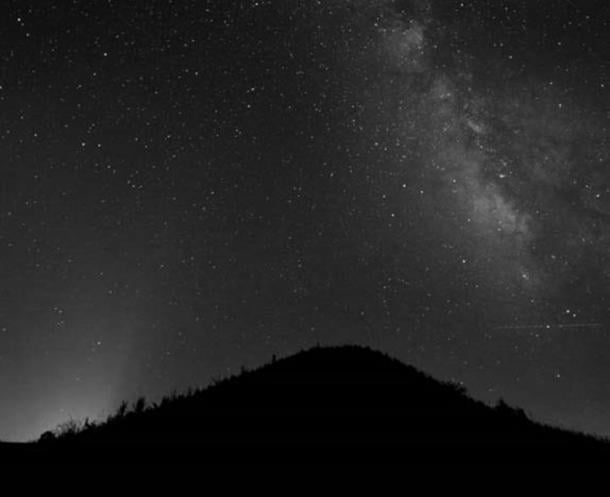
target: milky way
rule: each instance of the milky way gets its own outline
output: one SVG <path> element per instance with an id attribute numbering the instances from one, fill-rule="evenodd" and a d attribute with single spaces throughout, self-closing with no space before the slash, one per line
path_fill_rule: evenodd
<path id="1" fill-rule="evenodd" d="M 587 319 L 603 319 L 606 311 L 598 312 L 605 298 L 604 291 L 592 296 L 591 287 L 605 288 L 608 220 L 606 203 L 610 200 L 607 173 L 607 116 L 602 108 L 583 104 L 574 88 L 562 88 L 552 75 L 541 74 L 533 76 L 523 63 L 516 75 L 511 74 L 511 61 L 522 56 L 517 49 L 507 55 L 506 67 L 494 67 L 500 73 L 493 78 L 478 70 L 466 54 L 458 50 L 445 68 L 434 64 L 435 52 L 443 52 L 442 41 L 426 38 L 427 25 L 434 22 L 406 9 L 387 26 L 380 29 L 390 63 L 407 78 L 418 78 L 423 81 L 417 117 L 424 123 L 417 133 L 418 145 L 427 151 L 419 165 L 422 179 L 437 182 L 429 189 L 437 196 L 435 208 L 446 212 L 457 234 L 456 244 L 469 247 L 462 261 L 476 260 L 485 266 L 484 275 L 534 300 L 542 296 L 550 303 L 555 295 L 563 302 L 568 291 L 575 306 L 584 305 Z M 523 12 L 525 3 L 507 5 L 506 11 Z M 465 30 L 478 21 L 462 19 L 459 29 Z M 604 82 L 598 82 L 599 89 L 605 88 Z M 571 313 L 570 318 L 584 317 Z M 520 50 L 532 50 L 527 45 Z"/>
<path id="2" fill-rule="evenodd" d="M 0 29 L 3 69 L 0 73 L 0 279 L 0 439 L 30 438 L 71 416 L 98 418 L 139 393 L 153 398 L 238 371 L 316 344 L 359 343 L 374 346 L 443 378 L 463 382 L 472 395 L 490 402 L 501 396 L 543 420 L 609 434 L 609 358 L 610 201 L 608 85 L 609 9 L 604 1 L 470 1 L 394 0 L 147 2 L 145 7 L 109 1 L 39 3 L 10 0 Z"/>

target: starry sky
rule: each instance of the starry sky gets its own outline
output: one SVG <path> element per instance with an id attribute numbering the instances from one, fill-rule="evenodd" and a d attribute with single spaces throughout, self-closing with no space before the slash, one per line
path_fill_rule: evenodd
<path id="1" fill-rule="evenodd" d="M 114 0 L 5 0 L 0 29 L 0 440 L 28 440 L 70 418 L 104 419 L 121 402 L 143 394 L 154 401 L 176 389 L 198 386 L 310 346 L 349 343 L 370 345 L 441 378 L 462 382 L 473 396 L 492 403 L 501 396 L 543 421 L 610 436 L 610 4 L 604 0 L 154 0 L 133 3 Z"/>

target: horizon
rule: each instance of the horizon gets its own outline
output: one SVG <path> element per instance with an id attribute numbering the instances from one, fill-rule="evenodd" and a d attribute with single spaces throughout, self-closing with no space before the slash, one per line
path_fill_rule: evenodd
<path id="1" fill-rule="evenodd" d="M 11 441 L 0 439 L 0 443 L 29 443 L 39 441 L 41 436 L 49 432 L 59 437 L 68 429 L 75 429 L 76 433 L 86 426 L 101 426 L 106 424 L 124 408 L 126 413 L 133 413 L 137 411 L 136 404 L 141 401 L 145 410 L 154 410 L 160 407 L 164 401 L 170 401 L 170 405 L 176 398 L 185 397 L 197 397 L 222 384 L 240 380 L 246 375 L 264 370 L 280 362 L 290 361 L 294 358 L 304 355 L 310 355 L 321 352 L 332 352 L 336 354 L 349 352 L 360 351 L 380 356 L 385 360 L 393 362 L 397 361 L 401 367 L 411 368 L 411 374 L 421 375 L 421 379 L 430 380 L 440 385 L 451 385 L 460 389 L 460 394 L 474 401 L 482 403 L 492 409 L 504 405 L 514 410 L 523 412 L 531 422 L 535 424 L 590 437 L 606 442 L 610 442 L 610 435 L 584 431 L 572 426 L 568 426 L 548 420 L 541 419 L 534 414 L 519 406 L 508 403 L 501 396 L 494 400 L 475 398 L 462 382 L 453 378 L 447 379 L 439 378 L 408 363 L 404 362 L 389 354 L 366 345 L 350 344 L 341 344 L 326 346 L 317 344 L 280 357 L 273 354 L 269 360 L 255 366 L 251 369 L 241 368 L 237 371 L 230 371 L 224 376 L 211 378 L 209 382 L 204 384 L 188 386 L 181 390 L 174 390 L 157 398 L 150 399 L 141 394 L 130 401 L 122 400 L 115 409 L 94 418 L 87 416 L 81 418 L 70 416 L 61 422 L 42 432 L 37 436 L 27 440 Z"/>
<path id="2" fill-rule="evenodd" d="M 239 372 L 220 378 L 213 378 L 210 383 L 194 388 L 190 387 L 183 391 L 174 391 L 158 399 L 152 400 L 141 396 L 131 403 L 122 401 L 120 407 L 103 419 L 96 420 L 71 418 L 52 429 L 45 432 L 31 442 L 37 442 L 50 433 L 53 439 L 61 439 L 67 436 L 79 435 L 92 428 L 100 428 L 126 416 L 138 416 L 147 411 L 154 411 L 164 408 L 175 408 L 178 401 L 189 399 L 201 399 L 221 386 L 237 386 L 243 383 L 245 377 L 253 378 L 262 374 L 278 373 L 289 364 L 307 357 L 310 370 L 299 369 L 297 373 L 306 375 L 316 371 L 319 365 L 312 359 L 319 359 L 319 354 L 334 354 L 339 361 L 346 354 L 364 354 L 376 357 L 401 369 L 393 374 L 398 378 L 406 374 L 416 376 L 418 382 L 413 390 L 405 392 L 420 395 L 419 391 L 427 382 L 427 389 L 432 385 L 438 388 L 449 387 L 453 389 L 452 393 L 473 401 L 471 407 L 480 403 L 491 411 L 501 412 L 506 408 L 515 415 L 523 415 L 534 426 L 554 429 L 557 433 L 561 432 L 588 437 L 601 442 L 610 442 L 610 437 L 586 432 L 560 425 L 549 423 L 537 418 L 518 406 L 508 404 L 501 397 L 492 403 L 482 401 L 471 396 L 461 382 L 452 380 L 442 380 L 371 347 L 351 344 L 328 346 L 316 345 L 282 357 L 273 356 L 271 360 L 250 370 L 242 368 Z M 321 377 L 317 375 L 313 378 L 319 381 Z M 300 383 L 294 383 L 291 387 L 297 387 Z M 233 400 L 239 398 L 233 393 Z"/>

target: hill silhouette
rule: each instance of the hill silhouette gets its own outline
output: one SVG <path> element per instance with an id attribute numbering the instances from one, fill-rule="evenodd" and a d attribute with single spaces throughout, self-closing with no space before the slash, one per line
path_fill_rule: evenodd
<path id="1" fill-rule="evenodd" d="M 458 461 L 481 462 L 577 462 L 610 460 L 610 445 L 596 438 L 543 425 L 530 420 L 521 410 L 512 408 L 501 402 L 494 408 L 468 397 L 459 385 L 441 382 L 384 354 L 360 347 L 347 346 L 334 348 L 314 348 L 218 382 L 208 388 L 168 398 L 156 405 L 146 406 L 142 400 L 130 408 L 125 405 L 104 423 L 73 427 L 57 435 L 47 433 L 32 444 L 0 444 L 0 456 L 32 462 L 83 461 L 170 461 L 247 462 L 252 461 L 285 462 L 447 462 Z"/>

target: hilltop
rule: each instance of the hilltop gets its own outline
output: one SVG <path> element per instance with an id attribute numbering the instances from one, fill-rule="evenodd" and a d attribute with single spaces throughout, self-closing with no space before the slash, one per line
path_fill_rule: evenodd
<path id="1" fill-rule="evenodd" d="M 439 381 L 384 354 L 360 347 L 348 346 L 333 348 L 314 348 L 215 383 L 207 388 L 164 399 L 161 403 L 147 406 L 141 401 L 129 409 L 126 405 L 102 424 L 90 425 L 55 436 L 46 433 L 37 443 L 5 445 L 0 454 L 46 461 L 118 461 L 199 461 L 236 463 L 254 461 L 289 462 L 450 462 L 454 461 L 493 462 L 574 462 L 607 460 L 610 450 L 608 444 L 592 437 L 543 425 L 532 420 L 520 409 L 511 408 L 501 401 L 495 408 L 470 398 L 459 385 Z"/>

